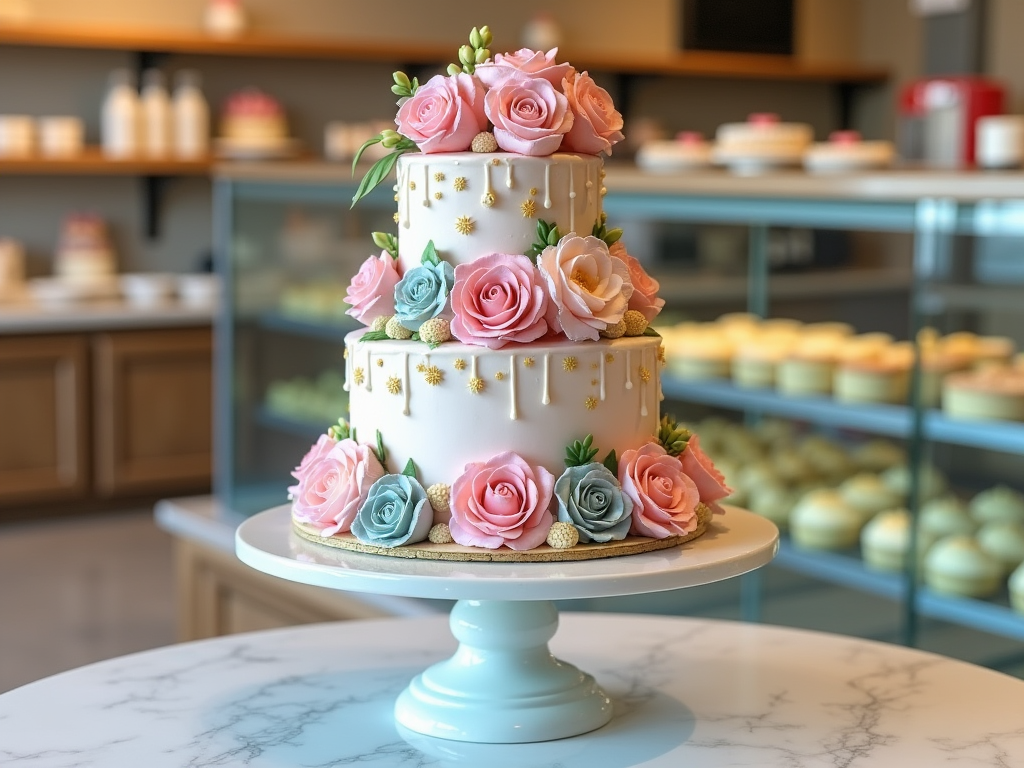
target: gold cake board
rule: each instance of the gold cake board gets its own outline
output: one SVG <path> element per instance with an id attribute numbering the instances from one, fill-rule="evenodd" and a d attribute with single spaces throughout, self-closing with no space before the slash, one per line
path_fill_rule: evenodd
<path id="1" fill-rule="evenodd" d="M 603 544 L 579 544 L 569 549 L 556 549 L 544 544 L 529 551 L 516 551 L 504 547 L 493 550 L 460 545 L 456 543 L 438 544 L 427 542 L 391 548 L 364 544 L 348 533 L 322 537 L 316 528 L 292 519 L 293 529 L 302 538 L 315 543 L 354 552 L 410 559 L 439 560 L 458 562 L 476 561 L 481 562 L 549 562 L 580 561 L 632 555 L 675 547 L 699 537 L 706 531 L 713 512 L 705 504 L 699 504 L 697 508 L 698 527 L 686 535 L 657 539 L 631 535 L 622 540 Z"/>

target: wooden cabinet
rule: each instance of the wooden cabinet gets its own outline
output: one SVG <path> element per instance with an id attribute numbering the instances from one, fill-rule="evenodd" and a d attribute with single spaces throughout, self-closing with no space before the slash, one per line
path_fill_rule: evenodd
<path id="1" fill-rule="evenodd" d="M 212 343 L 209 329 L 179 329 L 171 330 L 102 333 L 93 336 L 94 442 L 96 492 L 103 497 L 135 495 L 156 491 L 167 493 L 202 487 L 210 483 L 212 459 Z"/>
<path id="2" fill-rule="evenodd" d="M 17 337 L 0 337 L 0 505 L 71 500 L 85 497 L 89 487 L 88 441 L 89 437 L 88 372 L 88 338 L 72 334 Z"/>

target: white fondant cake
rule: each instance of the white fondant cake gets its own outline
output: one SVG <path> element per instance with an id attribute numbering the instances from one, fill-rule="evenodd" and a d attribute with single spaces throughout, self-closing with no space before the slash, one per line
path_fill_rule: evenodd
<path id="1" fill-rule="evenodd" d="M 372 240 L 383 251 L 366 259 L 347 291 L 348 313 L 367 327 L 346 337 L 345 387 L 349 392 L 350 416 L 319 439 L 294 473 L 293 516 L 299 534 L 363 552 L 458 559 L 482 559 L 479 550 L 505 549 L 501 557 L 574 558 L 626 554 L 681 543 L 703 533 L 715 504 L 732 493 L 693 435 L 660 415 L 662 339 L 647 326 L 663 307 L 657 284 L 623 245 L 621 230 L 609 229 L 602 211 L 603 158 L 621 137 L 621 119 L 606 91 L 549 52 L 520 51 L 490 58 L 488 30 L 474 30 L 457 66 L 421 85 L 397 71 L 393 91 L 402 98 L 394 131 L 383 131 L 378 143 L 387 150 L 361 184 L 356 201 L 395 168 L 396 234 L 375 232 Z"/>
<path id="2" fill-rule="evenodd" d="M 523 254 L 534 243 L 538 219 L 555 223 L 561 232 L 589 233 L 601 217 L 604 173 L 601 157 L 558 153 L 547 157 L 533 157 L 502 153 L 463 152 L 447 154 L 406 154 L 399 158 L 397 191 L 399 255 L 404 269 L 417 266 L 429 240 L 451 265 L 465 263 L 487 253 Z"/>

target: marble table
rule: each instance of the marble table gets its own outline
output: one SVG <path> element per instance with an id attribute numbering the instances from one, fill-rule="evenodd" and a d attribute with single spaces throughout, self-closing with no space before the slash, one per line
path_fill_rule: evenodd
<path id="1" fill-rule="evenodd" d="M 444 617 L 325 624 L 200 641 L 110 660 L 52 677 L 0 696 L 0 764 L 31 768 L 249 766 L 253 768 L 291 766 L 467 766 L 495 768 L 576 768 L 750 766 L 874 768 L 917 766 L 1024 766 L 1024 681 L 932 654 L 861 640 L 797 630 L 695 619 L 562 613 L 562 624 L 551 644 L 552 652 L 591 671 L 614 700 L 615 716 L 607 726 L 579 737 L 535 744 L 485 745 L 433 739 L 397 729 L 392 714 L 394 699 L 416 671 L 451 654 L 455 644 Z"/>

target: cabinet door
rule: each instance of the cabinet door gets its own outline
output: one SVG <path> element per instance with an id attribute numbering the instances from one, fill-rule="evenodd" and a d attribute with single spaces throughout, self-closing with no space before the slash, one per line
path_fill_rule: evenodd
<path id="1" fill-rule="evenodd" d="M 88 421 L 87 375 L 88 345 L 86 337 L 73 335 L 0 337 L 0 505 L 56 501 L 81 497 L 88 489 L 87 439 Z"/>
<path id="2" fill-rule="evenodd" d="M 212 461 L 212 342 L 209 328 L 100 333 L 94 336 L 93 358 L 95 403 L 94 453 L 96 489 L 104 497 L 175 492 L 209 487 Z"/>

